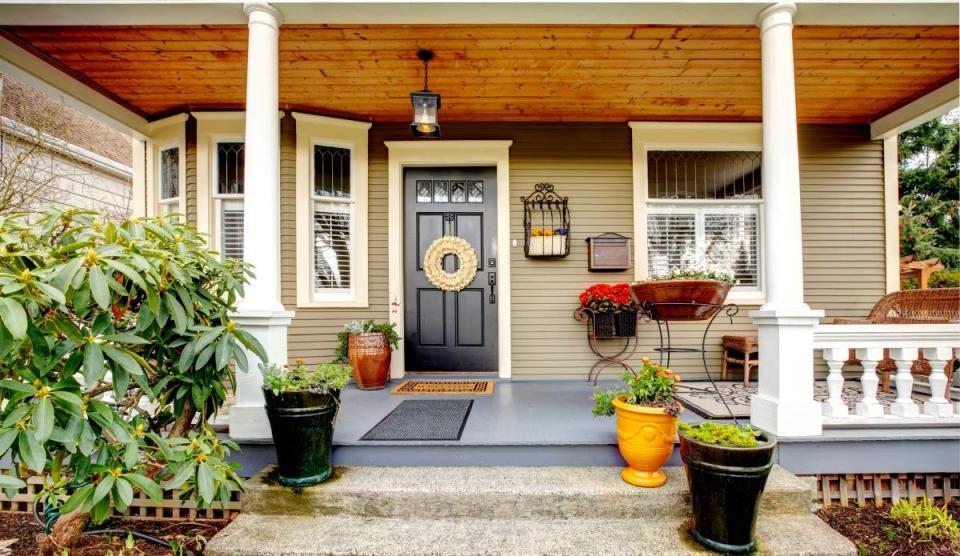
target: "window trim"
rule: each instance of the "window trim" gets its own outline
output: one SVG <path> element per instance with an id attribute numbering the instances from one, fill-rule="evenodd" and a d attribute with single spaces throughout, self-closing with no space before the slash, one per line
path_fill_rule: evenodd
<path id="1" fill-rule="evenodd" d="M 634 276 L 637 281 L 648 280 L 647 206 L 660 204 L 673 205 L 691 204 L 702 205 L 704 200 L 652 199 L 648 197 L 647 156 L 649 151 L 665 150 L 686 151 L 726 151 L 749 150 L 762 152 L 762 123 L 697 122 L 628 122 L 632 132 L 634 230 Z M 727 301 L 749 305 L 762 305 L 765 301 L 765 273 L 763 205 L 763 199 L 737 199 L 739 200 L 707 201 L 712 204 L 758 205 L 759 271 L 759 288 L 742 289 L 737 287 L 732 288 Z"/>
<path id="2" fill-rule="evenodd" d="M 216 145 L 220 142 L 236 142 L 245 143 L 245 111 L 232 111 L 230 112 L 190 112 L 196 120 L 197 205 L 196 225 L 199 232 L 207 236 L 208 246 L 220 253 L 218 197 L 216 192 L 217 166 Z"/>
<path id="3" fill-rule="evenodd" d="M 211 224 L 208 244 L 215 249 L 223 261 L 225 259 L 222 248 L 222 210 L 224 201 L 237 200 L 243 203 L 245 199 L 245 194 L 227 194 L 217 193 L 219 165 L 218 147 L 220 143 L 238 143 L 246 145 L 242 133 L 240 135 L 222 134 L 210 135 L 210 188 Z"/>
<path id="4" fill-rule="evenodd" d="M 368 308 L 368 235 L 368 134 L 371 123 L 347 120 L 294 112 L 297 130 L 296 157 L 296 251 L 297 307 L 302 308 Z M 313 215 L 317 202 L 348 203 L 352 205 L 351 288 L 349 293 L 337 292 L 323 293 L 314 291 L 313 238 Z M 350 149 L 351 199 L 331 198 L 315 195 L 313 187 L 314 148 L 319 145 Z"/>
<path id="5" fill-rule="evenodd" d="M 162 189 L 161 182 L 161 153 L 172 148 L 178 148 L 178 183 L 179 187 L 176 212 L 185 220 L 187 216 L 186 197 L 187 190 L 186 177 L 186 150 L 185 123 L 187 118 L 187 114 L 178 114 L 149 124 L 150 133 L 147 165 L 148 170 L 146 188 L 149 201 L 147 205 L 147 216 L 154 217 L 163 215 L 162 207 L 170 202 L 162 203 L 160 197 Z"/>

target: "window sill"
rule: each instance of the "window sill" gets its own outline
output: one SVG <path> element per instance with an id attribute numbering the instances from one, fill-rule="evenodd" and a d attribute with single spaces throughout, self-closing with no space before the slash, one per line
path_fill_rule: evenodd
<path id="1" fill-rule="evenodd" d="M 766 301 L 764 292 L 743 292 L 731 291 L 726 298 L 725 303 L 734 303 L 743 306 L 762 306 Z"/>
<path id="2" fill-rule="evenodd" d="M 365 300 L 329 300 L 327 301 L 320 301 L 298 302 L 296 307 L 299 309 L 325 309 L 344 308 L 365 309 L 369 308 L 369 303 Z"/>

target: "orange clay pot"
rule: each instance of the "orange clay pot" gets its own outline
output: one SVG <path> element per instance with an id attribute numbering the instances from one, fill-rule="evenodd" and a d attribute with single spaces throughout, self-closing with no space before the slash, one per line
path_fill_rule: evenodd
<path id="1" fill-rule="evenodd" d="M 641 406 L 627 403 L 623 396 L 612 400 L 616 411 L 617 434 L 619 451 L 628 464 L 621 473 L 623 480 L 635 486 L 648 487 L 658 487 L 664 485 L 667 479 L 661 467 L 667 463 L 673 451 L 677 428 L 677 417 L 669 414 L 662 408 Z"/>

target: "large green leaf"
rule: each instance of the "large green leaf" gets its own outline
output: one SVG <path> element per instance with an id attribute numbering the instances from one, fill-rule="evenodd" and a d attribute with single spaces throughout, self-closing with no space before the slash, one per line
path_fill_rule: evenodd
<path id="1" fill-rule="evenodd" d="M 97 485 L 93 495 L 93 500 L 95 503 L 100 501 L 101 499 L 109 494 L 116 480 L 115 476 L 109 473 L 104 475 Z"/>
<path id="2" fill-rule="evenodd" d="M 37 391 L 33 386 L 16 380 L 5 379 L 0 381 L 0 388 L 8 389 L 15 392 L 28 393 L 33 393 Z"/>
<path id="3" fill-rule="evenodd" d="M 163 486 L 166 490 L 173 490 L 178 488 L 194 475 L 195 467 L 195 463 L 192 461 L 188 461 L 178 468 L 178 469 L 171 478 L 166 481 Z"/>
<path id="4" fill-rule="evenodd" d="M 173 295 L 168 292 L 164 296 L 165 303 L 170 314 L 174 321 L 176 331 L 180 334 L 186 333 L 187 322 L 187 318 L 184 310 L 181 304 Z"/>
<path id="5" fill-rule="evenodd" d="M 219 370 L 223 369 L 229 363 L 231 352 L 232 336 L 225 334 L 220 339 L 217 344 L 216 351 L 216 369 Z"/>
<path id="6" fill-rule="evenodd" d="M 16 441 L 19 434 L 19 429 L 15 428 L 9 428 L 0 433 L 0 456 L 5 455 L 7 451 L 12 445 L 14 441 Z"/>
<path id="7" fill-rule="evenodd" d="M 99 344 L 92 342 L 86 345 L 84 352 L 84 380 L 87 387 L 91 387 L 104 376 L 104 359 L 102 350 Z"/>
<path id="8" fill-rule="evenodd" d="M 0 297 L 0 320 L 2 320 L 3 324 L 15 339 L 21 339 L 25 337 L 27 329 L 27 316 L 23 307 L 19 302 L 12 298 L 6 297 Z"/>
<path id="9" fill-rule="evenodd" d="M 60 509 L 61 514 L 66 514 L 76 510 L 83 506 L 92 495 L 96 485 L 92 484 L 88 484 L 79 488 L 71 495 Z"/>
<path id="10" fill-rule="evenodd" d="M 218 326 L 210 329 L 203 333 L 197 341 L 194 351 L 198 353 L 204 349 L 209 344 L 218 338 L 224 331 L 224 327 Z"/>
<path id="11" fill-rule="evenodd" d="M 113 259 L 104 259 L 103 262 L 108 266 L 121 273 L 129 279 L 142 290 L 147 290 L 148 288 L 143 279 L 137 271 L 123 263 L 120 262 Z"/>
<path id="12" fill-rule="evenodd" d="M 49 438 L 54 426 L 55 416 L 53 405 L 49 397 L 44 398 L 37 398 L 36 406 L 33 413 L 32 422 L 37 441 L 43 444 Z"/>
<path id="13" fill-rule="evenodd" d="M 135 358 L 130 353 L 125 350 L 106 345 L 105 344 L 102 348 L 107 357 L 117 364 L 126 371 L 131 374 L 143 374 L 143 370 Z"/>
<path id="14" fill-rule="evenodd" d="M 114 487 L 114 501 L 117 506 L 117 509 L 122 512 L 125 511 L 132 501 L 134 495 L 132 487 L 124 478 L 121 477 L 116 480 Z"/>
<path id="15" fill-rule="evenodd" d="M 18 443 L 19 454 L 22 462 L 31 470 L 39 473 L 44 469 L 46 458 L 45 452 L 32 430 L 29 429 L 20 431 Z"/>
<path id="16" fill-rule="evenodd" d="M 89 278 L 90 290 L 94 300 L 101 309 L 106 310 L 110 308 L 111 298 L 106 276 L 98 266 L 94 265 L 89 268 Z"/>
<path id="17" fill-rule="evenodd" d="M 65 297 L 62 291 L 53 286 L 39 282 L 32 283 L 45 294 L 58 304 L 64 304 L 66 301 Z"/>
<path id="18" fill-rule="evenodd" d="M 213 477 L 213 473 L 207 462 L 203 462 L 198 465 L 196 479 L 197 489 L 200 499 L 203 503 L 208 504 L 212 502 L 215 494 L 215 487 Z"/>
<path id="19" fill-rule="evenodd" d="M 135 441 L 132 441 L 125 447 L 123 459 L 125 467 L 129 469 L 133 468 L 137 463 L 139 455 L 139 443 Z"/>
<path id="20" fill-rule="evenodd" d="M 152 480 L 142 475 L 132 473 L 128 473 L 123 475 L 124 478 L 138 488 L 142 492 L 151 499 L 155 501 L 161 501 L 163 498 L 163 493 L 161 487 Z"/>
<path id="21" fill-rule="evenodd" d="M 4 489 L 11 488 L 19 489 L 25 487 L 26 483 L 20 479 L 16 477 L 6 474 L 0 473 L 0 489 Z"/>

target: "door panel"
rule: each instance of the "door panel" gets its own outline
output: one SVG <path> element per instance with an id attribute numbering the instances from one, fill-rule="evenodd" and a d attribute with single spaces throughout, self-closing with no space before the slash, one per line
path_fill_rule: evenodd
<path id="1" fill-rule="evenodd" d="M 489 283 L 492 273 L 496 273 L 496 168 L 475 168 L 411 168 L 405 170 L 404 187 L 405 354 L 407 371 L 453 371 L 468 372 L 497 371 L 497 298 Z M 463 238 L 472 245 L 478 256 L 477 274 L 472 283 L 460 292 L 444 292 L 436 288 L 427 280 L 422 267 L 423 258 L 431 243 L 444 235 L 452 235 Z M 454 272 L 460 263 L 453 255 L 444 259 L 445 271 Z"/>

